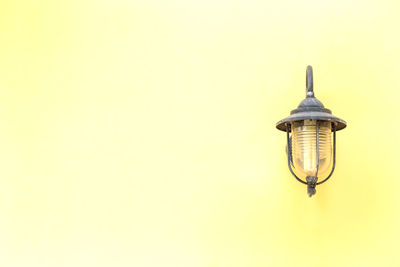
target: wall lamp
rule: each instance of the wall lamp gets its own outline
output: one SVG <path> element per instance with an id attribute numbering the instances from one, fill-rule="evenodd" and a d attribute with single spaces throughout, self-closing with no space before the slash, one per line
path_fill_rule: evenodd
<path id="1" fill-rule="evenodd" d="M 323 105 L 319 100 L 315 98 L 313 88 L 313 74 L 311 66 L 307 66 L 306 77 L 306 98 L 301 102 L 297 108 L 291 111 L 290 116 L 280 121 L 275 125 L 277 129 L 286 132 L 287 138 L 287 154 L 288 166 L 291 173 L 299 182 L 307 185 L 307 192 L 310 197 L 316 193 L 315 187 L 327 181 L 331 176 L 335 168 L 336 150 L 336 132 L 346 127 L 345 121 L 332 115 L 332 112 Z M 333 134 L 333 152 L 332 149 L 332 132 Z"/>

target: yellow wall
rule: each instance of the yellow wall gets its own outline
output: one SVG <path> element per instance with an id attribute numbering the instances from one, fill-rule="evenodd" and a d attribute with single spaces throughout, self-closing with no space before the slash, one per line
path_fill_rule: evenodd
<path id="1" fill-rule="evenodd" d="M 182 266 L 186 267 L 207 266 L 400 266 L 400 190 L 399 153 L 400 65 L 399 4 L 389 1 L 248 1 L 185 1 L 71 0 L 55 1 L 3 0 L 0 6 L 0 266 Z M 348 121 L 348 128 L 338 133 L 337 168 L 331 180 L 318 188 L 314 198 L 307 198 L 306 188 L 291 177 L 285 162 L 285 134 L 275 129 L 275 122 L 288 115 L 304 96 L 306 64 L 314 66 L 316 96 L 337 115 Z"/>

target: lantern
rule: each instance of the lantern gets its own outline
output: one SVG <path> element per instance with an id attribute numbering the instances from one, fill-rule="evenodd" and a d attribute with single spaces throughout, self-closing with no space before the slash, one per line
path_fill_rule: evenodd
<path id="1" fill-rule="evenodd" d="M 297 108 L 291 111 L 290 116 L 280 121 L 276 125 L 277 129 L 286 132 L 287 138 L 287 159 L 290 172 L 300 182 L 307 185 L 307 190 L 310 197 L 316 193 L 315 187 L 327 181 L 331 176 L 335 168 L 336 148 L 336 132 L 346 127 L 346 122 L 338 117 L 333 116 L 331 111 L 325 107 L 319 100 L 315 98 L 313 88 L 313 76 L 312 67 L 308 65 L 306 73 L 306 98 L 301 102 Z"/>

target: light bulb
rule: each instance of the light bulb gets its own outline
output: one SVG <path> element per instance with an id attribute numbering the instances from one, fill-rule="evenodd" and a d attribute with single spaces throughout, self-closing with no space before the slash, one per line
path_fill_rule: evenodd
<path id="1" fill-rule="evenodd" d="M 309 119 L 308 120 L 291 122 L 292 136 L 292 150 L 293 164 L 296 171 L 297 172 L 305 177 L 310 176 L 315 176 L 317 169 L 316 133 L 316 125 L 317 121 Z M 332 158 L 331 129 L 331 122 L 327 121 L 318 121 L 319 129 L 319 160 L 318 175 L 319 177 L 330 169 Z"/>

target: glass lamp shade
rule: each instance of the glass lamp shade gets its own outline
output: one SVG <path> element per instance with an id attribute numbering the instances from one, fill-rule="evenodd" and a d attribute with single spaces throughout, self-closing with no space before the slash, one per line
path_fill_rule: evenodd
<path id="1" fill-rule="evenodd" d="M 292 158 L 295 171 L 304 177 L 316 175 L 317 167 L 316 135 L 316 126 L 317 120 L 306 120 L 302 121 L 297 121 L 291 122 L 292 136 Z M 318 176 L 324 174 L 330 170 L 332 159 L 331 122 L 327 121 L 319 121 L 319 159 Z"/>

